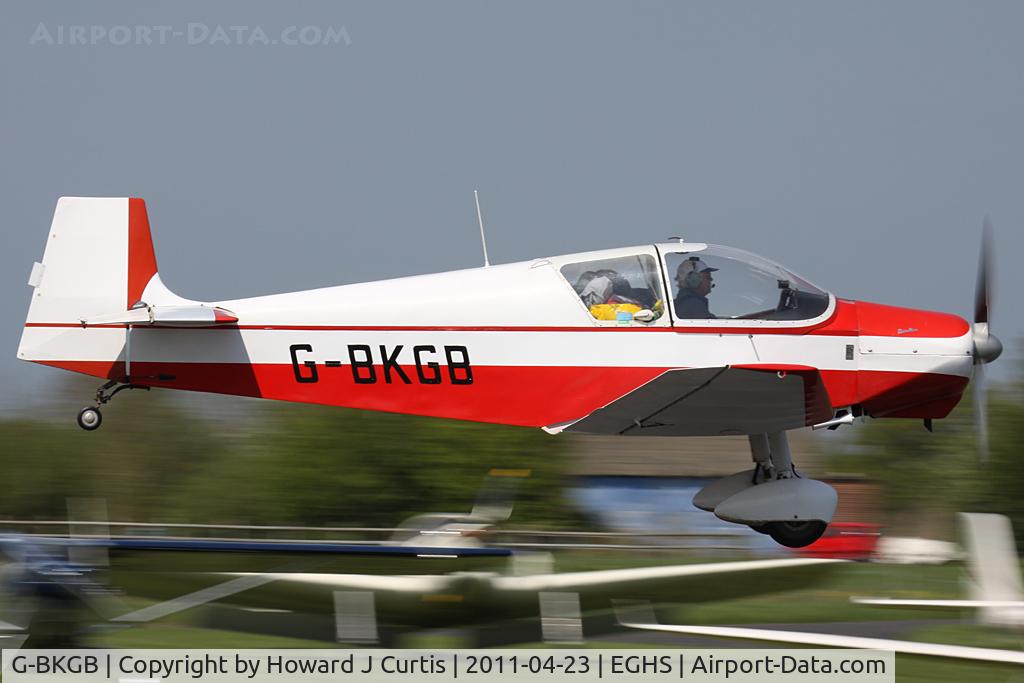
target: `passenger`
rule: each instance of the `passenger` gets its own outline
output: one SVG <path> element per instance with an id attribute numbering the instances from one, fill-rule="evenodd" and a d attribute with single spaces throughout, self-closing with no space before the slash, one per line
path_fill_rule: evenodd
<path id="1" fill-rule="evenodd" d="M 582 273 L 577 280 L 574 288 L 577 294 L 581 294 L 589 282 L 594 279 L 598 274 L 594 271 L 589 270 Z"/>
<path id="2" fill-rule="evenodd" d="M 614 290 L 613 283 L 611 279 L 605 275 L 591 271 L 587 271 L 581 275 L 575 287 L 583 302 L 588 308 L 597 305 L 606 303 L 613 294 Z"/>
<path id="3" fill-rule="evenodd" d="M 677 269 L 676 280 L 678 287 L 678 293 L 674 303 L 674 309 L 677 317 L 681 319 L 710 319 L 718 317 L 710 312 L 707 297 L 713 287 L 713 281 L 711 273 L 719 270 L 709 266 L 698 257 L 694 256 L 683 261 Z"/>

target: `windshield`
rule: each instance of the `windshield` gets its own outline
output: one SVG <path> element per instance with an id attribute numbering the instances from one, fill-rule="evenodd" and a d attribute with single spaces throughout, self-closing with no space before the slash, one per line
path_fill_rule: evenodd
<path id="1" fill-rule="evenodd" d="M 829 303 L 828 294 L 800 276 L 765 258 L 734 248 L 710 245 L 706 249 L 684 252 L 669 252 L 664 257 L 673 295 L 673 309 L 677 319 L 712 319 L 806 320 L 817 317 L 826 311 Z"/>

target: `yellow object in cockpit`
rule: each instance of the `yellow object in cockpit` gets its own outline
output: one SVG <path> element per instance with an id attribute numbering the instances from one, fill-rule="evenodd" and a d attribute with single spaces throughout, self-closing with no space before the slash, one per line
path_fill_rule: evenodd
<path id="1" fill-rule="evenodd" d="M 617 321 L 619 312 L 629 313 L 631 316 L 643 309 L 639 305 L 628 303 L 612 303 L 610 304 L 596 304 L 589 307 L 590 312 L 593 317 L 598 320 Z"/>

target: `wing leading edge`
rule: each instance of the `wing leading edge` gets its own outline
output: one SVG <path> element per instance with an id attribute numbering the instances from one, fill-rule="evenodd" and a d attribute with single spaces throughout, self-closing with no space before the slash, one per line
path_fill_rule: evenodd
<path id="1" fill-rule="evenodd" d="M 945 644 L 895 640 L 832 634 L 735 627 L 672 625 L 653 623 L 636 623 L 625 621 L 623 625 L 634 629 L 734 639 L 744 639 L 822 647 L 886 650 L 904 654 L 1016 664 L 1024 664 L 1024 652 L 1002 649 L 961 646 Z"/>

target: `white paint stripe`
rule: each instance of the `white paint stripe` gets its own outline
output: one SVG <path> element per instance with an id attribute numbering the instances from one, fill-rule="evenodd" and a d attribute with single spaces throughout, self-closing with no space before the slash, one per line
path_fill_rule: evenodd
<path id="1" fill-rule="evenodd" d="M 290 364 L 289 347 L 293 344 L 310 344 L 312 353 L 301 352 L 302 359 L 318 362 L 333 361 L 349 364 L 349 345 L 364 344 L 370 346 L 376 363 L 381 363 L 380 346 L 404 346 L 397 359 L 406 366 L 414 363 L 413 346 L 432 345 L 437 351 L 422 353 L 423 362 L 444 362 L 444 345 L 466 346 L 474 366 L 586 367 L 714 367 L 743 364 L 803 365 L 825 370 L 869 370 L 948 374 L 969 377 L 972 370 L 971 357 L 923 354 L 872 354 L 846 361 L 846 345 L 857 345 L 857 337 L 833 336 L 682 334 L 647 332 L 378 331 L 143 329 L 133 331 L 132 361 L 161 362 Z M 26 328 L 22 348 L 30 352 L 26 359 L 108 361 L 119 357 L 124 343 L 124 329 Z M 944 349 L 950 340 L 920 339 L 921 348 L 933 341 Z"/>
<path id="2" fill-rule="evenodd" d="M 745 639 L 843 648 L 884 650 L 907 654 L 1018 664 L 1024 664 L 1024 652 L 1008 650 L 882 639 L 828 634 L 731 627 L 715 627 L 637 623 L 623 623 L 627 627 L 645 630 L 729 638 Z"/>

